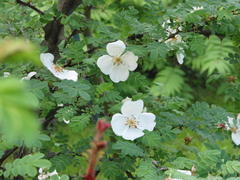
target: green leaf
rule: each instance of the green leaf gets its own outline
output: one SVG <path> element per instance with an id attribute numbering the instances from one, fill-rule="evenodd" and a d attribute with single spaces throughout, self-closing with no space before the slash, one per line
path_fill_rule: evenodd
<path id="1" fill-rule="evenodd" d="M 6 39 L 2 41 L 0 41 L 0 62 L 3 61 L 10 62 L 14 63 L 12 62 L 30 61 L 31 63 L 31 61 L 38 65 L 40 65 L 40 62 L 38 53 L 35 47 L 29 42 L 23 40 L 17 39 Z"/>
<path id="2" fill-rule="evenodd" d="M 144 156 L 144 152 L 143 149 L 142 149 L 133 143 L 121 141 L 116 142 L 118 143 L 113 144 L 113 147 L 112 148 L 116 150 L 121 150 L 121 152 L 123 155 L 138 156 L 142 156 L 140 157 Z"/>
<path id="3" fill-rule="evenodd" d="M 206 47 L 205 53 L 201 56 L 197 57 L 192 63 L 193 63 L 193 68 L 198 69 L 203 73 L 205 71 L 210 75 L 216 72 L 220 73 L 221 74 L 226 74 L 231 72 L 233 67 L 230 63 L 223 59 L 227 57 L 229 53 L 233 53 L 233 42 L 230 40 L 226 38 L 221 41 L 217 36 L 213 35 L 208 38 L 205 43 Z"/>
<path id="4" fill-rule="evenodd" d="M 50 160 L 52 164 L 53 169 L 56 169 L 58 173 L 59 172 L 65 170 L 72 162 L 72 156 L 67 155 L 63 154 L 62 154 L 55 156 L 52 158 Z"/>
<path id="5" fill-rule="evenodd" d="M 84 100 L 89 101 L 91 98 L 88 92 L 88 91 L 90 88 L 91 87 L 87 84 L 83 82 L 77 82 L 65 80 L 64 80 L 60 82 L 55 82 L 54 85 L 58 87 L 61 91 L 65 93 L 68 97 L 64 97 L 67 98 L 77 98 L 79 96 L 83 98 Z"/>
<path id="6" fill-rule="evenodd" d="M 89 114 L 81 114 L 83 115 L 75 116 L 72 118 L 71 117 L 70 123 L 71 121 L 70 126 L 71 127 L 76 131 L 80 131 L 86 128 L 88 125 L 90 121 L 91 117 Z"/>
<path id="7" fill-rule="evenodd" d="M 103 173 L 104 177 L 106 177 L 108 179 L 116 180 L 121 177 L 123 177 L 123 173 L 120 167 L 120 164 L 116 162 L 112 161 L 105 161 L 105 163 L 104 161 L 102 165 L 101 163 L 100 171 L 102 175 Z"/>
<path id="8" fill-rule="evenodd" d="M 221 167 L 221 172 L 224 176 L 231 175 L 236 175 L 240 173 L 240 161 L 227 161 L 225 165 L 224 163 Z"/>
<path id="9" fill-rule="evenodd" d="M 178 157 L 177 159 L 172 162 L 172 164 L 173 164 L 175 168 L 180 169 L 191 169 L 195 164 L 196 166 L 197 162 L 193 160 L 188 159 L 184 157 Z"/>
<path id="10" fill-rule="evenodd" d="M 137 168 L 136 171 L 136 175 L 143 180 L 148 180 L 150 179 L 155 180 L 159 179 L 158 175 L 157 174 L 157 168 L 155 168 L 153 164 L 151 159 L 146 159 L 148 160 L 142 160 L 141 159 L 140 164 Z"/>
<path id="11" fill-rule="evenodd" d="M 38 138 L 39 134 L 39 123 L 35 116 L 34 111 L 38 106 L 38 101 L 35 96 L 27 91 L 24 83 L 18 80 L 12 79 L 0 79 L 0 121 L 1 125 L 0 128 L 0 132 L 3 136 L 3 137 L 7 139 L 8 143 L 15 143 L 21 141 L 25 141 L 26 145 L 30 146 L 36 142 Z"/>
<path id="12" fill-rule="evenodd" d="M 161 143 L 161 137 L 159 133 L 155 131 L 156 132 L 152 131 L 154 132 L 148 132 L 144 135 L 142 139 L 142 143 L 147 146 L 153 148 L 157 148 L 161 146 L 160 141 Z"/>
<path id="13" fill-rule="evenodd" d="M 218 150 L 206 150 L 208 151 L 200 152 L 198 154 L 198 161 L 197 159 L 198 165 L 197 164 L 198 173 L 201 174 L 203 176 L 207 175 L 209 171 L 213 170 L 217 170 L 217 164 L 220 163 L 221 159 L 221 152 Z"/>
<path id="14" fill-rule="evenodd" d="M 170 96 L 180 92 L 184 86 L 184 77 L 183 77 L 185 73 L 181 70 L 178 68 L 166 67 L 165 69 L 158 73 L 156 79 L 154 80 L 154 84 L 151 88 L 150 92 L 155 96 L 160 96 L 158 95 L 166 96 Z"/>
<path id="15" fill-rule="evenodd" d="M 51 162 L 45 159 L 42 159 L 44 155 L 45 154 L 39 153 L 35 153 L 37 154 L 32 154 L 25 156 L 24 157 L 20 159 L 16 159 L 11 163 L 7 163 L 3 166 L 7 169 L 6 170 L 4 173 L 4 177 L 15 177 L 19 175 L 23 176 L 24 177 L 33 177 L 37 175 L 37 168 L 45 168 L 47 169 L 51 167 Z"/>

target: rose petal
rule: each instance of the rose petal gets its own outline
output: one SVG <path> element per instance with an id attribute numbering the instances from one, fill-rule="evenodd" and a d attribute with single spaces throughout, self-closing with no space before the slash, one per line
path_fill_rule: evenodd
<path id="1" fill-rule="evenodd" d="M 154 114 L 152 113 L 141 113 L 137 118 L 138 122 L 138 126 L 137 127 L 142 130 L 146 130 L 144 129 L 151 131 L 153 130 L 156 124 L 155 119 L 156 118 Z"/>
<path id="2" fill-rule="evenodd" d="M 140 137 L 144 135 L 143 131 L 139 129 L 135 128 L 128 128 L 124 133 L 122 137 L 127 140 L 133 140 L 131 141 L 135 140 L 135 139 Z"/>
<path id="3" fill-rule="evenodd" d="M 228 128 L 231 128 L 235 126 L 233 120 L 234 122 L 234 118 L 228 116 L 227 119 L 228 117 L 228 122 L 230 127 Z"/>
<path id="4" fill-rule="evenodd" d="M 50 70 L 51 69 L 53 64 L 54 58 L 53 54 L 49 53 L 41 53 L 40 55 L 40 59 L 44 66 L 48 68 Z"/>
<path id="5" fill-rule="evenodd" d="M 61 72 L 59 72 L 55 71 L 52 67 L 52 70 L 50 70 L 53 74 L 53 75 L 62 80 L 70 80 L 77 81 L 78 79 L 78 73 L 76 71 L 72 70 L 65 70 L 65 69 Z"/>
<path id="6" fill-rule="evenodd" d="M 236 130 L 238 131 L 235 133 L 234 132 L 231 134 L 232 140 L 236 145 L 240 145 L 240 130 Z"/>
<path id="7" fill-rule="evenodd" d="M 99 57 L 97 61 L 97 64 L 100 69 L 104 74 L 109 75 L 111 73 L 113 66 L 113 58 L 111 56 L 107 55 L 102 55 L 104 56 Z"/>
<path id="8" fill-rule="evenodd" d="M 27 76 L 22 78 L 22 80 L 29 80 L 38 73 L 35 72 L 30 72 L 30 74 L 29 72 Z"/>
<path id="9" fill-rule="evenodd" d="M 127 127 L 129 126 L 125 125 L 126 120 L 124 116 L 122 114 L 116 113 L 118 114 L 114 114 L 111 121 L 111 126 L 113 130 L 114 133 L 118 136 L 122 136 Z"/>
<path id="10" fill-rule="evenodd" d="M 126 116 L 133 116 L 131 115 L 138 116 L 143 110 L 144 102 L 142 100 L 139 100 L 135 101 L 127 101 L 122 105 L 121 110 L 122 114 Z"/>
<path id="11" fill-rule="evenodd" d="M 112 70 L 110 74 L 110 78 L 113 82 L 117 83 L 121 81 L 126 81 L 128 79 L 129 73 L 127 66 L 120 64 L 122 65 L 117 65 L 113 66 Z"/>
<path id="12" fill-rule="evenodd" d="M 132 71 L 133 71 L 137 68 L 138 64 L 137 65 L 138 56 L 134 55 L 135 54 L 129 51 L 127 52 L 121 56 L 122 61 L 126 64 L 127 64 L 129 70 Z"/>
<path id="13" fill-rule="evenodd" d="M 183 64 L 184 60 L 184 54 L 180 52 L 181 53 L 178 53 L 176 54 L 177 60 L 179 64 Z"/>
<path id="14" fill-rule="evenodd" d="M 110 55 L 114 57 L 120 57 L 125 50 L 126 48 L 126 46 L 123 41 L 119 40 L 111 43 L 108 43 L 106 48 L 109 55 Z"/>

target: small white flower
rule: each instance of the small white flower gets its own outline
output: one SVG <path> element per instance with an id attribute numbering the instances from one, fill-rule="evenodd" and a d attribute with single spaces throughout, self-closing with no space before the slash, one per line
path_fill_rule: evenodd
<path id="1" fill-rule="evenodd" d="M 10 76 L 11 74 L 8 72 L 4 72 L 3 75 L 4 78 L 6 78 Z"/>
<path id="2" fill-rule="evenodd" d="M 239 114 L 236 120 L 233 118 L 232 117 L 228 117 L 228 124 L 226 126 L 227 130 L 230 130 L 232 132 L 231 137 L 232 137 L 232 141 L 237 145 L 240 145 L 240 117 Z"/>
<path id="3" fill-rule="evenodd" d="M 177 29 L 174 29 L 169 26 L 166 28 L 167 36 L 171 36 L 169 35 L 173 34 L 177 33 Z"/>
<path id="4" fill-rule="evenodd" d="M 57 172 L 55 169 L 53 172 L 49 173 L 50 172 L 45 173 L 43 170 L 43 168 L 39 168 L 39 171 L 38 180 L 44 180 L 49 179 L 49 177 L 56 175 L 57 175 L 57 176 L 59 180 L 59 177 Z"/>
<path id="5" fill-rule="evenodd" d="M 176 170 L 179 172 L 183 174 L 191 176 L 192 174 L 192 172 L 188 170 Z"/>
<path id="6" fill-rule="evenodd" d="M 204 6 L 197 6 L 199 7 L 193 6 L 195 7 L 191 7 L 194 9 L 190 10 L 190 13 L 196 12 L 197 11 L 205 9 L 202 7 Z"/>
<path id="7" fill-rule="evenodd" d="M 176 170 L 179 172 L 186 175 L 192 176 L 192 172 L 188 170 Z M 173 178 L 169 177 L 164 180 L 182 180 L 184 179 Z"/>
<path id="8" fill-rule="evenodd" d="M 63 105 L 65 104 L 59 104 L 56 106 L 61 107 L 65 106 Z"/>
<path id="9" fill-rule="evenodd" d="M 176 56 L 177 60 L 179 64 L 183 64 L 184 60 L 184 56 L 185 58 L 184 53 L 184 52 L 183 48 L 179 48 L 179 51 L 177 51 Z"/>
<path id="10" fill-rule="evenodd" d="M 128 51 L 124 53 L 126 46 L 123 41 L 119 40 L 111 43 L 108 43 L 106 48 L 108 55 L 104 55 L 98 58 L 97 63 L 97 64 L 100 69 L 105 75 L 109 75 L 111 80 L 116 83 L 127 80 L 129 75 L 129 71 L 133 71 L 137 68 L 138 64 L 137 65 L 138 56 L 134 55 L 135 54 L 129 51 Z"/>
<path id="11" fill-rule="evenodd" d="M 176 55 L 178 63 L 181 64 L 183 64 L 184 60 L 184 54 L 182 53 L 177 53 Z"/>
<path id="12" fill-rule="evenodd" d="M 78 79 L 78 73 L 76 71 L 72 70 L 66 70 L 63 68 L 59 66 L 54 64 L 53 62 L 54 58 L 53 54 L 49 53 L 41 53 L 40 56 L 41 61 L 46 68 L 56 77 L 62 80 L 67 79 L 65 80 L 70 80 L 77 81 Z"/>
<path id="13" fill-rule="evenodd" d="M 170 26 L 171 22 L 169 18 L 168 21 L 167 19 L 164 23 L 163 21 L 162 27 L 166 30 L 167 36 L 169 36 L 173 34 L 176 34 L 178 30 L 179 31 L 182 31 L 182 26 L 177 27 L 177 29 L 175 29 Z M 175 19 L 173 22 L 174 23 L 176 23 Z"/>
<path id="14" fill-rule="evenodd" d="M 29 74 L 21 79 L 23 80 L 29 80 L 38 73 L 34 72 L 31 72 L 29 73 L 27 73 Z"/>
<path id="15" fill-rule="evenodd" d="M 153 113 L 149 113 L 143 112 L 144 102 L 141 100 L 133 101 L 129 100 L 129 101 L 124 102 L 121 108 L 121 115 L 120 113 L 114 114 L 111 121 L 111 125 L 114 133 L 118 136 L 122 136 L 124 139 L 129 140 L 134 140 L 144 135 L 143 130 L 153 131 L 154 128 L 156 124 L 155 120 L 155 116 Z"/>
<path id="16" fill-rule="evenodd" d="M 64 123 L 69 124 L 70 122 L 70 120 L 65 120 L 67 119 L 63 118 Z"/>
<path id="17" fill-rule="evenodd" d="M 165 41 L 166 44 L 170 46 L 170 47 L 175 45 L 179 43 L 183 43 L 185 41 L 183 41 L 181 36 L 177 34 L 177 36 L 176 34 L 173 38 L 169 38 L 169 39 Z M 184 49 L 180 47 L 176 54 L 176 57 L 179 64 L 183 64 L 184 60 Z"/>
<path id="18" fill-rule="evenodd" d="M 178 34 L 173 37 L 166 40 L 165 43 L 167 43 L 167 44 L 172 46 L 173 45 L 180 43 L 182 43 L 183 42 L 182 37 Z"/>

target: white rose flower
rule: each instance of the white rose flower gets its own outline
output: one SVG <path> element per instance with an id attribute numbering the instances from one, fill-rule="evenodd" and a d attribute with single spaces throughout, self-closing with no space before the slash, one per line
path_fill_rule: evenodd
<path id="1" fill-rule="evenodd" d="M 100 69 L 105 75 L 109 75 L 111 80 L 116 83 L 127 80 L 129 75 L 129 71 L 133 71 L 137 68 L 138 64 L 137 65 L 138 56 L 134 55 L 135 54 L 129 51 L 128 51 L 124 53 L 126 46 L 123 41 L 119 40 L 111 43 L 108 43 L 106 48 L 108 55 L 104 55 L 98 58 L 97 63 L 97 65 Z"/>
<path id="2" fill-rule="evenodd" d="M 67 79 L 65 80 L 70 80 L 77 81 L 78 79 L 78 73 L 76 71 L 72 70 L 66 70 L 63 68 L 59 66 L 54 64 L 53 62 L 54 58 L 53 54 L 49 53 L 41 53 L 40 56 L 41 61 L 46 68 L 56 77 L 62 80 Z"/>
<path id="3" fill-rule="evenodd" d="M 156 124 L 155 120 L 155 116 L 153 113 L 149 113 L 143 112 L 144 104 L 145 103 L 141 100 L 133 101 L 129 100 L 129 101 L 124 102 L 121 108 L 121 115 L 120 113 L 114 114 L 111 121 L 111 125 L 114 133 L 118 136 L 122 136 L 124 139 L 129 140 L 134 140 L 144 135 L 143 130 L 153 131 L 154 128 Z"/>
<path id="4" fill-rule="evenodd" d="M 29 80 L 38 73 L 34 72 L 31 72 L 26 75 L 28 76 L 23 77 L 22 80 Z"/>
<path id="5" fill-rule="evenodd" d="M 232 141 L 237 145 L 240 145 L 240 117 L 239 114 L 236 120 L 233 119 L 235 118 L 229 117 L 228 118 L 228 123 L 230 124 L 226 125 L 227 129 L 231 131 L 232 132 L 231 137 L 232 137 Z"/>

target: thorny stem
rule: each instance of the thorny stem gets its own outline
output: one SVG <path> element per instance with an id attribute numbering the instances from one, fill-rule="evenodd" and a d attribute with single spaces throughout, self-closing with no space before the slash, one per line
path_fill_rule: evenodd
<path id="1" fill-rule="evenodd" d="M 29 2 L 27 3 L 20 0 L 16 0 L 16 3 L 20 4 L 20 5 L 28 7 L 35 11 L 41 15 L 44 15 L 44 12 L 34 6 Z"/>
<path id="2" fill-rule="evenodd" d="M 96 130 L 96 134 L 92 143 L 91 144 L 91 148 L 89 151 L 89 161 L 88 165 L 87 172 L 84 178 L 86 180 L 95 180 L 95 171 L 94 171 L 98 158 L 99 160 L 99 155 L 101 150 L 106 147 L 107 143 L 106 141 L 102 141 L 102 138 L 104 133 L 110 126 L 110 124 L 105 122 L 104 120 L 99 120 L 97 123 Z"/>

